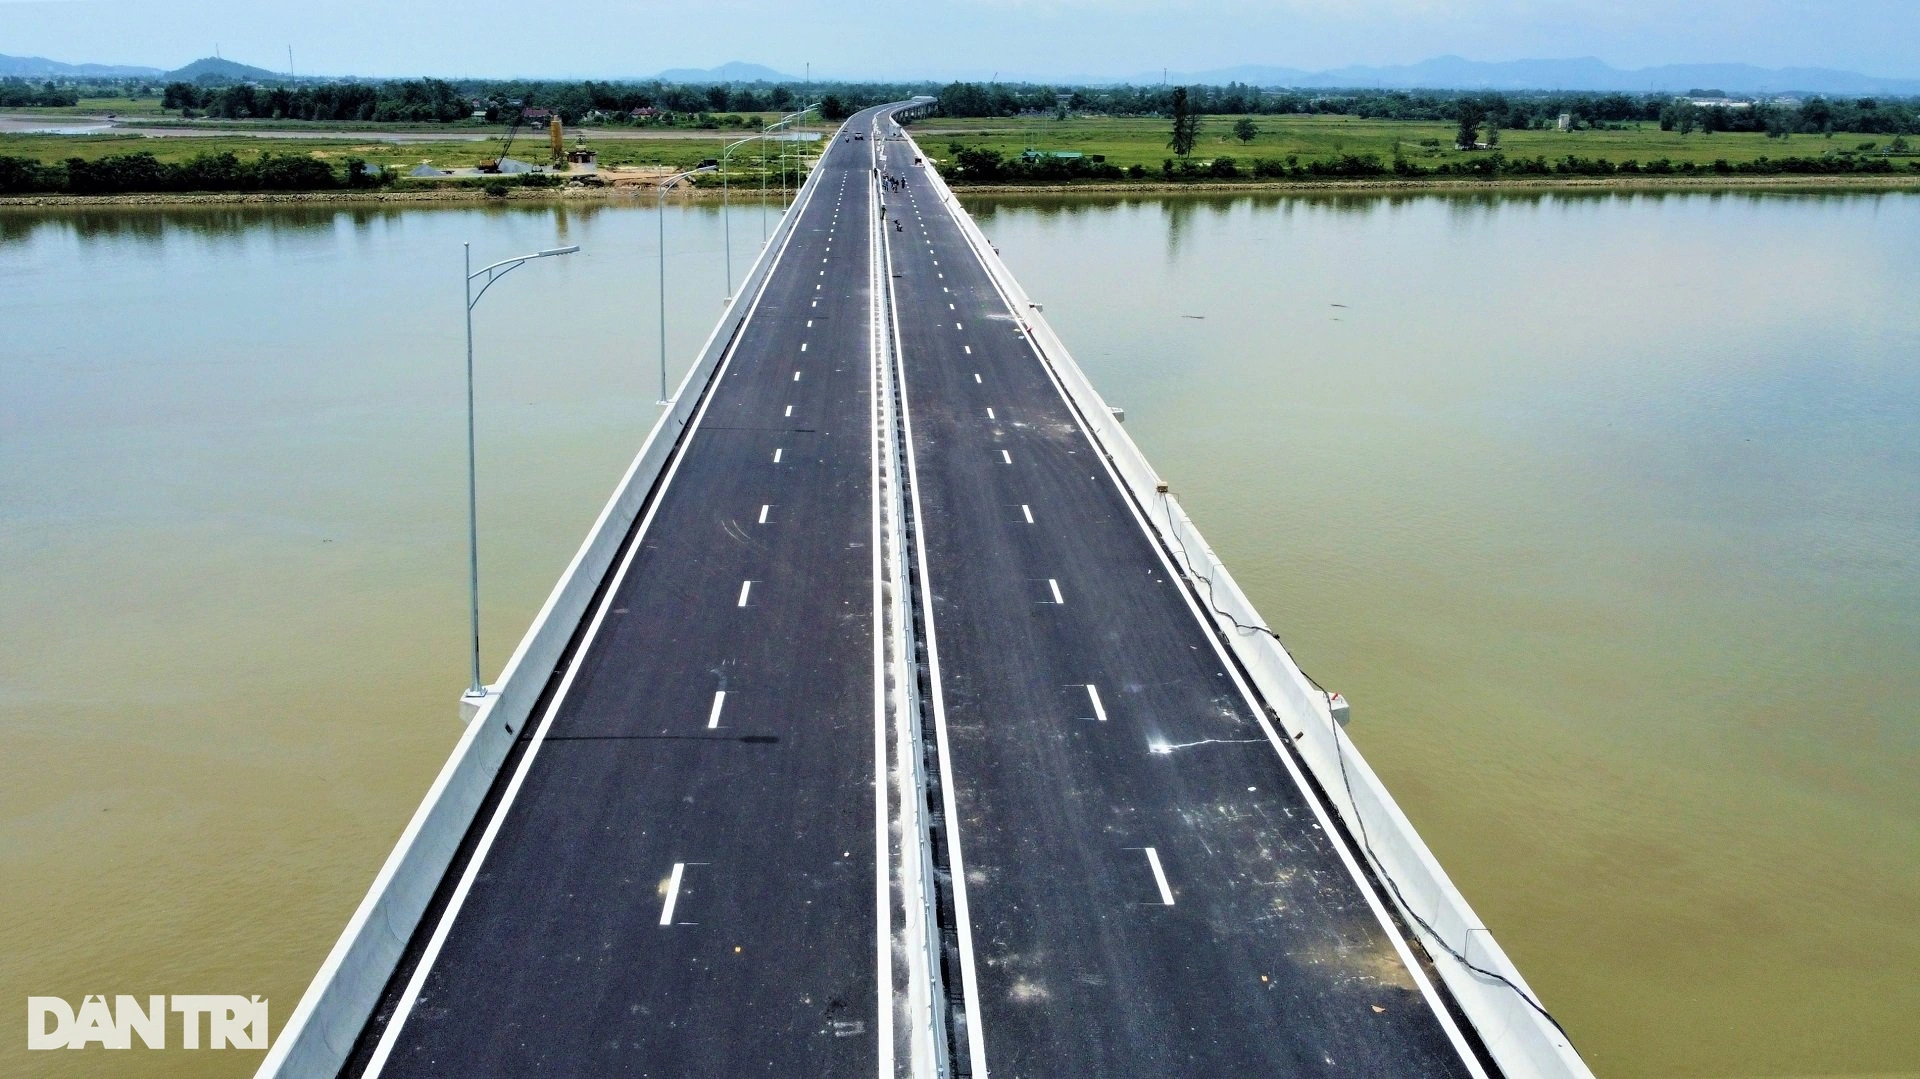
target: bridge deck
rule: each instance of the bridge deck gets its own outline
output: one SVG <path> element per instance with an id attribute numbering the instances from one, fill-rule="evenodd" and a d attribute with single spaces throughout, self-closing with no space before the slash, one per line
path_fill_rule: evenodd
<path id="1" fill-rule="evenodd" d="M 789 244 L 747 322 L 666 483 L 625 556 L 547 718 L 533 729 L 508 795 L 482 826 L 495 829 L 470 864 L 471 882 L 437 922 L 411 984 L 371 1041 L 369 1075 L 871 1075 L 878 1059 L 877 882 L 875 780 L 867 161 L 838 153 L 811 187 Z"/>
<path id="2" fill-rule="evenodd" d="M 905 1075 L 895 927 L 888 907 L 903 836 L 891 834 L 883 653 L 876 382 L 882 308 L 894 310 L 908 418 L 935 716 L 954 808 L 940 862 L 958 867 L 959 1071 L 976 1075 L 1481 1074 L 1442 1003 L 1296 773 L 1172 567 L 1111 472 L 906 143 L 832 142 L 796 209 L 797 225 L 721 369 L 548 705 L 532 725 L 345 1072 L 354 1075 Z M 885 195 L 900 229 L 872 217 L 874 153 L 905 185 Z M 849 130 L 886 124 L 868 111 Z"/>
<path id="3" fill-rule="evenodd" d="M 887 170 L 905 185 L 889 197 L 889 238 L 944 715 L 951 747 L 946 779 L 955 791 L 977 977 L 979 1060 L 996 1075 L 1467 1075 L 1441 1010 L 1374 898 L 1288 772 L 1254 702 L 1045 366 L 907 143 L 886 143 Z"/>

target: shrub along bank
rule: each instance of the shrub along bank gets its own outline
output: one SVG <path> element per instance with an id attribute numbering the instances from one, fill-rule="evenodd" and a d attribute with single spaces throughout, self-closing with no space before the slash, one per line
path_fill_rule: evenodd
<path id="1" fill-rule="evenodd" d="M 1622 162 L 1568 155 L 1559 159 L 1508 157 L 1499 151 L 1430 166 L 1400 157 L 1385 162 L 1376 154 L 1343 154 L 1332 158 L 1301 161 L 1296 154 L 1281 159 L 1217 156 L 1209 160 L 1167 158 L 1158 170 L 1136 164 L 1124 168 L 1094 156 L 1064 157 L 1048 155 L 1009 157 L 999 151 L 954 143 L 949 148 L 953 158 L 942 172 L 951 182 L 963 184 L 1054 184 L 1090 181 L 1210 182 L 1228 180 L 1310 181 L 1319 179 L 1420 178 L 1670 177 L 1833 175 L 1874 176 L 1920 172 L 1920 160 L 1834 154 L 1817 157 L 1762 157 L 1749 161 L 1675 162 L 1665 158 L 1642 162 L 1630 159 Z"/>
<path id="2" fill-rule="evenodd" d="M 339 172 L 328 163 L 306 155 L 268 152 L 247 161 L 230 152 L 201 154 L 181 162 L 165 162 L 146 152 L 106 156 L 91 160 L 74 157 L 59 162 L 44 162 L 28 157 L 0 156 L 0 194 L 63 194 L 86 195 L 130 193 L 329 190 L 378 187 L 390 181 L 388 174 L 370 168 L 359 158 L 348 158 Z"/>

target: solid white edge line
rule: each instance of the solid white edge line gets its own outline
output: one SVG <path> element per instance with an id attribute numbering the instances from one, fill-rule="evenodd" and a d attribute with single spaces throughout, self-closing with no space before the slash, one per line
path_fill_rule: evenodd
<path id="1" fill-rule="evenodd" d="M 662 926 L 671 926 L 678 895 L 683 879 L 685 864 L 676 862 L 673 866 L 668 883 L 667 892 L 658 924 Z"/>
<path id="2" fill-rule="evenodd" d="M 719 723 L 725 699 L 727 694 L 723 689 L 715 692 L 707 725 L 708 729 L 718 729 Z"/>
<path id="3" fill-rule="evenodd" d="M 362 1079 L 377 1079 L 397 1044 L 399 1035 L 437 959 L 491 848 L 533 764 L 604 621 L 647 532 L 694 440 L 683 437 L 619 564 L 539 724 L 432 933 L 364 1071 Z M 789 227 L 781 241 L 780 249 L 745 314 L 740 333 L 744 335 L 790 246 L 796 228 Z M 730 348 L 710 379 L 709 385 L 720 387 L 738 349 Z M 708 392 L 688 426 L 688 433 L 698 428 L 718 393 Z M 810 204 L 814 193 L 809 189 L 806 200 Z M 805 211 L 801 206 L 794 225 Z"/>
<path id="4" fill-rule="evenodd" d="M 1107 722 L 1108 718 L 1096 685 L 1089 683 L 1085 687 L 1090 699 L 1095 715 L 1096 720 L 1100 722 Z"/>
<path id="5" fill-rule="evenodd" d="M 923 607 L 925 637 L 938 758 L 941 763 L 942 810 L 947 827 L 947 844 L 962 978 L 962 1000 L 966 1010 L 969 1071 L 973 1079 L 988 1079 L 985 1036 L 972 934 L 966 872 L 953 782 L 954 768 L 945 710 L 934 605 L 930 601 Z M 904 361 L 900 366 L 900 411 L 915 518 L 923 519 L 907 378 Z M 936 593 L 929 570 L 923 529 L 916 529 L 914 544 L 922 595 L 930 597 Z M 904 357 L 896 293 L 892 299 L 895 347 Z M 889 273 L 892 268 L 889 240 Z"/>
<path id="6" fill-rule="evenodd" d="M 896 1079 L 892 957 L 892 880 L 890 790 L 887 780 L 887 656 L 884 612 L 885 604 L 882 558 L 882 520 L 880 468 L 881 411 L 885 406 L 880 385 L 880 316 L 877 295 L 879 269 L 878 234 L 880 230 L 871 167 L 866 174 L 869 211 L 869 237 L 870 467 L 870 537 L 874 682 L 873 687 L 875 821 L 876 982 L 877 1072 L 880 1079 Z M 874 156 L 869 144 L 869 162 Z"/>
<path id="7" fill-rule="evenodd" d="M 1155 847 L 1148 846 L 1143 848 L 1150 866 L 1164 905 L 1169 907 L 1176 904 Z"/>
<path id="8" fill-rule="evenodd" d="M 1182 586 L 1178 589 L 1224 667 L 1326 835 L 1441 1026 L 1469 1072 L 1478 1079 L 1488 1079 L 1485 1071 L 1421 966 L 1415 959 L 1405 936 L 1399 932 L 1348 844 L 1341 838 L 1324 804 L 1315 795 L 1288 752 L 1253 690 L 1232 661 L 1215 630 L 1217 624 L 1205 617 L 1191 589 Z M 1176 582 L 1185 578 L 1173 563 L 1168 551 L 1091 432 L 1091 425 L 1083 422 L 1077 425 L 1166 570 Z M 963 225 L 955 217 L 955 223 L 977 263 L 1011 315 L 1018 321 L 1020 314 Z M 1072 415 L 1079 411 L 1030 333 L 1021 336 Z M 957 207 L 957 198 L 941 202 L 952 218 Z"/>

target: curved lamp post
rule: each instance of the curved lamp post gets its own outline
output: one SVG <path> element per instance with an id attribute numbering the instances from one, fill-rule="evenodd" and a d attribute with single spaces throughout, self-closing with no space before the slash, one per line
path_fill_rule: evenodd
<path id="1" fill-rule="evenodd" d="M 731 153 L 744 144 L 764 138 L 764 132 L 734 142 L 724 147 L 721 157 L 721 173 L 723 177 L 723 220 L 726 273 L 726 297 L 730 303 L 733 295 L 731 284 L 731 252 L 727 162 Z"/>
<path id="2" fill-rule="evenodd" d="M 779 128 L 786 127 L 820 107 L 820 103 L 813 103 L 794 113 L 783 115 L 781 119 L 763 127 L 761 137 L 766 137 Z M 762 209 L 763 245 L 767 239 L 766 220 L 766 169 L 764 159 L 761 168 L 762 178 L 761 205 Z M 783 144 L 782 152 L 783 188 L 785 181 L 785 148 Z"/>
<path id="3" fill-rule="evenodd" d="M 716 171 L 717 166 L 705 165 L 698 168 L 673 175 L 658 185 L 656 197 L 657 225 L 659 256 L 659 343 L 660 396 L 656 404 L 663 407 L 672 403 L 667 394 L 666 360 L 667 354 L 665 322 L 664 208 L 664 195 L 672 187 L 682 180 L 697 174 Z"/>
<path id="4" fill-rule="evenodd" d="M 470 243 L 463 243 L 466 338 L 467 445 L 469 512 L 469 558 L 471 633 L 471 657 L 470 686 L 464 696 L 471 700 L 483 699 L 487 692 L 481 681 L 480 664 L 479 591 L 477 551 L 477 494 L 476 475 L 473 309 L 488 288 L 499 279 L 526 262 L 541 258 L 571 254 L 580 250 L 578 245 L 549 249 L 500 261 L 475 271 L 471 267 Z M 485 277 L 477 294 L 473 287 L 475 280 Z"/>

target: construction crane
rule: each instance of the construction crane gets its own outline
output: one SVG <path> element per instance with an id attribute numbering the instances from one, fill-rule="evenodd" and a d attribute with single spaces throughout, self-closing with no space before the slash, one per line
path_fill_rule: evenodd
<path id="1" fill-rule="evenodd" d="M 495 174 L 501 171 L 501 162 L 505 160 L 524 115 L 516 109 L 508 125 L 499 155 L 494 159 L 481 161 L 478 166 L 478 171 L 482 173 Z"/>

